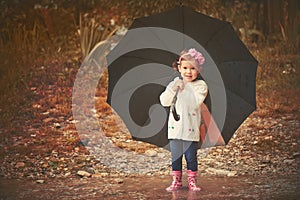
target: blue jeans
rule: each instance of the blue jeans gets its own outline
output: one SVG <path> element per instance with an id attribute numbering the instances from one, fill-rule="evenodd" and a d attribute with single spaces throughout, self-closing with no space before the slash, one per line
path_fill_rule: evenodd
<path id="1" fill-rule="evenodd" d="M 170 142 L 170 147 L 172 158 L 172 169 L 173 171 L 177 171 L 182 170 L 182 162 L 183 154 L 185 155 L 185 159 L 187 164 L 187 169 L 190 170 L 194 171 L 198 171 L 197 151 L 198 147 L 198 142 L 190 141 L 179 140 L 175 139 L 171 139 Z"/>

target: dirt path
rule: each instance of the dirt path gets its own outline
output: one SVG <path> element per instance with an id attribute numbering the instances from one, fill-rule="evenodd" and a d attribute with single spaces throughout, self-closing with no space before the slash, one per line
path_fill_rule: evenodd
<path id="1" fill-rule="evenodd" d="M 170 176 L 133 176 L 122 178 L 82 178 L 74 177 L 66 179 L 48 179 L 43 183 L 38 183 L 35 181 L 26 179 L 0 180 L 0 200 L 31 199 L 210 199 L 296 199 L 300 197 L 300 175 L 288 175 L 284 176 L 266 175 L 267 176 L 252 177 L 248 176 L 230 177 L 201 176 L 199 182 L 203 189 L 201 192 L 189 192 L 186 187 L 182 190 L 172 193 L 166 192 L 164 188 L 168 186 L 170 182 Z M 184 175 L 184 180 L 186 183 L 186 178 Z"/>

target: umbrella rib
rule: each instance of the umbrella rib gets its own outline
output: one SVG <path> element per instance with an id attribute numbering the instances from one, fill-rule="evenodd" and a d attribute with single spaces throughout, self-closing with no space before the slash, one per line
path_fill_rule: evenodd
<path id="1" fill-rule="evenodd" d="M 168 81 L 169 83 L 172 78 L 172 76 L 173 76 L 177 73 L 175 72 L 171 75 L 171 79 L 170 76 L 166 76 L 164 77 L 158 78 L 151 82 L 152 83 L 161 82 L 165 82 L 164 80 L 167 78 L 169 79 L 166 81 L 166 84 Z M 130 91 L 134 90 L 134 92 L 136 88 L 140 88 L 138 87 L 135 85 L 136 86 L 131 86 L 131 87 L 126 89 L 126 91 Z M 146 85 L 143 83 L 150 83 L 147 81 L 146 82 L 142 82 L 141 81 L 140 86 Z M 120 95 L 118 95 L 113 98 L 119 98 L 118 96 Z"/>
<path id="2" fill-rule="evenodd" d="M 161 48 L 164 49 L 168 50 L 169 49 L 165 42 L 158 37 L 157 34 L 154 33 L 151 29 L 152 28 L 149 29 L 152 34 L 160 41 L 160 44 L 165 48 Z M 142 28 L 143 27 L 148 27 L 147 24 L 140 21 L 139 22 Z M 176 57 L 173 59 L 176 60 Z M 134 27 L 137 28 L 139 27 Z M 162 28 L 164 28 L 163 26 Z"/>
<path id="3" fill-rule="evenodd" d="M 185 18 L 183 10 L 183 7 L 181 7 L 182 9 L 181 8 L 182 22 L 182 33 L 185 33 L 184 21 L 186 20 L 184 20 Z M 184 40 L 182 40 L 182 46 L 184 46 Z"/>
<path id="4" fill-rule="evenodd" d="M 223 30 L 229 26 L 231 25 L 229 23 L 224 21 L 225 22 L 224 26 L 216 31 L 215 33 L 211 34 L 211 36 L 206 42 L 203 47 L 207 47 L 207 45 L 212 39 L 213 41 L 213 39 L 218 33 L 223 31 Z"/>
<path id="5" fill-rule="evenodd" d="M 126 57 L 131 58 L 141 59 L 141 57 L 139 56 L 135 56 L 129 55 L 131 56 L 127 55 Z M 151 61 L 151 64 L 153 60 L 155 64 L 156 63 L 157 63 L 155 60 L 151 59 L 147 59 L 149 62 L 150 60 L 149 64 Z M 146 60 L 146 59 L 142 58 L 145 60 Z"/>
<path id="6" fill-rule="evenodd" d="M 254 59 L 253 61 L 245 60 L 237 60 L 233 61 L 234 62 L 238 62 L 249 63 L 253 63 L 254 60 L 257 64 L 257 61 Z M 250 105 L 252 104 L 248 101 L 248 100 L 243 98 L 239 95 L 236 96 L 238 96 Z M 222 63 L 222 64 L 227 63 L 228 63 L 232 62 L 232 61 L 225 61 L 223 62 Z M 227 88 L 228 91 L 235 94 L 232 90 Z"/>
<path id="7" fill-rule="evenodd" d="M 236 62 L 252 63 L 255 61 L 256 63 L 256 66 L 258 62 L 254 59 L 253 60 L 249 61 L 251 60 L 229 60 L 220 62 L 219 64 L 229 63 Z"/>
<path id="8" fill-rule="evenodd" d="M 250 102 L 243 98 L 239 95 L 238 95 L 234 92 L 230 90 L 228 90 L 229 93 L 240 98 L 242 101 L 243 99 L 243 103 L 244 101 L 246 105 L 247 104 L 253 108 L 254 111 L 256 107 L 256 105 L 252 105 Z"/>

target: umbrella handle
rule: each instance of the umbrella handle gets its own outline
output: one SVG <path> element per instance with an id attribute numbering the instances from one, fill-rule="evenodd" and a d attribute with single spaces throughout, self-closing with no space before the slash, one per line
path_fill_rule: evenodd
<path id="1" fill-rule="evenodd" d="M 171 109 L 173 116 L 175 120 L 175 121 L 179 121 L 180 119 L 180 115 L 178 115 L 176 110 L 175 106 L 177 99 L 177 97 L 180 87 L 178 86 L 174 97 L 171 104 Z"/>

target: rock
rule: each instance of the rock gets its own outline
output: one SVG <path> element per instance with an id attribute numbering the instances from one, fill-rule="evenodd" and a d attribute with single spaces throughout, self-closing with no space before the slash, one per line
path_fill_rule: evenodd
<path id="1" fill-rule="evenodd" d="M 92 174 L 92 176 L 90 177 L 95 178 L 100 178 L 104 177 L 100 174 Z"/>
<path id="2" fill-rule="evenodd" d="M 211 168 L 207 168 L 206 171 L 209 173 L 222 176 L 235 176 L 237 173 L 237 171 L 231 171 L 220 169 Z"/>
<path id="3" fill-rule="evenodd" d="M 150 157 L 154 157 L 157 156 L 157 152 L 155 150 L 149 149 L 150 150 L 146 150 L 145 153 L 146 155 Z"/>
<path id="4" fill-rule="evenodd" d="M 226 175 L 229 177 L 236 176 L 237 175 L 237 171 L 231 171 Z"/>
<path id="5" fill-rule="evenodd" d="M 255 184 L 254 187 L 259 188 L 264 188 L 265 189 L 272 188 L 272 186 L 268 184 L 265 184 L 261 185 Z"/>
<path id="6" fill-rule="evenodd" d="M 84 139 L 82 140 L 81 140 L 77 142 L 77 146 L 87 146 L 90 140 L 88 139 Z"/>
<path id="7" fill-rule="evenodd" d="M 291 164 L 296 160 L 292 159 L 287 159 L 283 161 L 283 163 L 287 164 Z"/>
<path id="8" fill-rule="evenodd" d="M 67 172 L 67 173 L 63 175 L 66 177 L 71 175 L 71 172 Z"/>
<path id="9" fill-rule="evenodd" d="M 54 118 L 50 117 L 43 120 L 44 123 L 48 123 L 54 120 Z"/>
<path id="10" fill-rule="evenodd" d="M 115 180 L 114 178 L 114 182 L 118 184 L 122 184 L 124 181 L 124 180 L 120 178 L 116 178 Z"/>
<path id="11" fill-rule="evenodd" d="M 108 176 L 110 174 L 106 172 L 103 172 L 99 175 L 104 176 Z"/>
<path id="12" fill-rule="evenodd" d="M 61 126 L 60 123 L 54 123 L 54 125 L 53 123 L 54 127 L 58 129 L 62 127 Z"/>
<path id="13" fill-rule="evenodd" d="M 158 153 L 158 157 L 161 158 L 165 158 L 166 156 L 166 154 L 162 153 Z"/>
<path id="14" fill-rule="evenodd" d="M 43 180 L 36 180 L 36 183 L 42 184 L 46 182 Z"/>
<path id="15" fill-rule="evenodd" d="M 297 153 L 293 153 L 293 158 L 300 157 L 300 152 L 295 152 Z"/>
<path id="16" fill-rule="evenodd" d="M 271 160 L 269 155 L 267 155 L 262 161 L 262 163 L 267 164 L 267 163 L 271 163 Z"/>
<path id="17" fill-rule="evenodd" d="M 25 167 L 25 163 L 23 162 L 17 162 L 15 166 L 16 168 L 20 168 Z"/>
<path id="18" fill-rule="evenodd" d="M 78 175 L 82 177 L 91 177 L 91 174 L 89 172 L 83 171 L 78 171 L 77 174 Z"/>

